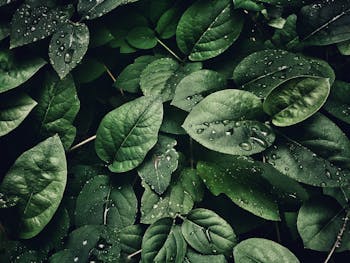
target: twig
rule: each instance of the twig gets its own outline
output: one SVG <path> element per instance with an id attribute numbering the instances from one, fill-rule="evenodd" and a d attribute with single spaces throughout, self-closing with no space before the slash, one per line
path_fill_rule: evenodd
<path id="1" fill-rule="evenodd" d="M 71 152 L 90 142 L 96 139 L 96 135 L 95 135 L 91 137 L 90 137 L 74 146 L 70 148 L 68 152 Z"/>
<path id="2" fill-rule="evenodd" d="M 324 262 L 324 263 L 328 263 L 335 251 L 339 246 L 340 248 L 342 238 L 346 229 L 348 221 L 349 221 L 350 214 L 350 210 L 348 210 L 348 211 L 345 218 L 344 217 L 344 222 L 338 234 L 335 242 L 326 259 Z"/>
<path id="3" fill-rule="evenodd" d="M 117 80 L 116 78 L 106 65 L 104 65 L 104 66 L 106 70 L 106 71 L 110 77 L 112 80 L 114 84 Z M 119 89 L 122 96 L 124 96 L 124 91 L 121 89 Z"/>
<path id="4" fill-rule="evenodd" d="M 142 251 L 142 249 L 139 250 L 127 256 L 128 261 L 129 260 L 133 257 L 141 253 Z"/>
<path id="5" fill-rule="evenodd" d="M 157 42 L 162 46 L 172 55 L 180 62 L 184 62 L 183 61 L 177 54 L 176 56 L 176 53 L 171 50 L 166 44 L 159 39 L 157 37 Z"/>

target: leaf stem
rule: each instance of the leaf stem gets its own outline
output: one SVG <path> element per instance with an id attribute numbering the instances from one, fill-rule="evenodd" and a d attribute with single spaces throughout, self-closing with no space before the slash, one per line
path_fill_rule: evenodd
<path id="1" fill-rule="evenodd" d="M 110 70 L 105 64 L 104 66 L 105 68 L 107 73 L 110 77 L 112 80 L 114 84 L 117 80 L 116 78 Z M 124 91 L 121 89 L 119 89 L 122 96 L 124 96 Z"/>
<path id="2" fill-rule="evenodd" d="M 193 140 L 190 136 L 189 142 L 190 150 L 190 163 L 191 169 L 194 169 L 194 162 L 193 147 Z"/>
<path id="3" fill-rule="evenodd" d="M 173 56 L 180 62 L 183 62 L 183 60 L 173 51 L 163 42 L 158 38 L 157 37 L 157 42 L 162 46 Z"/>
<path id="4" fill-rule="evenodd" d="M 339 246 L 340 248 L 342 238 L 346 229 L 348 222 L 350 218 L 350 210 L 348 210 L 346 215 L 344 219 L 344 222 L 338 234 L 335 242 L 327 257 L 324 262 L 324 263 L 328 263 L 330 260 L 335 251 Z"/>
<path id="5" fill-rule="evenodd" d="M 74 146 L 70 148 L 68 152 L 71 152 L 77 149 L 90 142 L 96 139 L 96 135 L 95 135 L 91 137 L 90 137 Z"/>
<path id="6" fill-rule="evenodd" d="M 129 260 L 133 257 L 141 253 L 142 251 L 142 249 L 139 250 L 127 256 L 128 261 Z"/>

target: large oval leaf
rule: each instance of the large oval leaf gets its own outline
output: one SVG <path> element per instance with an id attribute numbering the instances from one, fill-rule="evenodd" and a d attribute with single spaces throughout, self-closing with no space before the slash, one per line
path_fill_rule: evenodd
<path id="1" fill-rule="evenodd" d="M 267 161 L 282 173 L 300 182 L 315 186 L 328 187 L 336 187 L 345 186 L 350 184 L 350 172 L 343 168 L 349 168 L 350 150 L 350 143 L 348 139 L 345 135 L 334 123 L 324 116 L 320 114 L 316 114 L 315 116 L 299 125 L 284 131 L 285 135 L 280 137 L 272 148 L 268 149 L 266 155 Z"/>
<path id="2" fill-rule="evenodd" d="M 58 24 L 66 20 L 68 16 L 67 11 L 60 7 L 54 8 L 49 4 L 43 4 L 38 1 L 38 3 L 26 3 L 19 7 L 16 11 L 12 19 L 11 24 L 11 40 L 10 44 L 11 48 L 21 46 L 44 39 L 54 33 Z"/>
<path id="3" fill-rule="evenodd" d="M 96 152 L 99 157 L 108 164 L 109 169 L 113 172 L 123 172 L 131 170 L 139 165 L 144 159 L 149 150 L 157 143 L 158 133 L 163 117 L 163 109 L 161 101 L 157 100 L 152 97 L 142 97 L 127 103 L 107 114 L 103 119 L 98 129 L 95 145 Z"/>
<path id="4" fill-rule="evenodd" d="M 301 9 L 297 24 L 298 32 L 304 42 L 309 45 L 327 45 L 344 41 L 350 39 L 350 33 L 348 29 L 348 26 L 350 22 L 350 1 L 328 1 L 324 0 L 322 1 L 318 1 L 317 4 L 313 4 L 305 6 Z"/>
<path id="5" fill-rule="evenodd" d="M 181 228 L 184 237 L 189 245 L 199 252 L 203 254 L 230 254 L 233 248 L 236 243 L 236 236 L 232 228 L 227 222 L 214 212 L 206 209 L 199 208 L 193 210 L 189 213 L 187 217 L 184 221 Z"/>
<path id="6" fill-rule="evenodd" d="M 337 237 L 344 224 L 344 219 L 347 217 L 346 212 L 336 200 L 330 197 L 323 196 L 321 197 L 314 198 L 308 201 L 300 208 L 297 221 L 298 232 L 303 240 L 304 246 L 306 248 L 318 251 L 330 251 L 337 239 Z M 338 252 L 348 250 L 350 249 L 350 237 L 348 234 L 350 230 L 349 225 L 346 225 L 340 246 L 336 251 Z"/>
<path id="7" fill-rule="evenodd" d="M 28 239 L 33 237 L 40 233 L 49 222 L 55 213 L 61 201 L 66 184 L 67 176 L 67 169 L 64 149 L 58 136 L 56 135 L 42 142 L 33 148 L 25 152 L 19 157 L 6 175 L 1 186 L 2 190 L 9 195 L 17 196 L 20 198 L 18 202 L 18 210 L 20 218 L 20 223 L 19 234 L 20 238 Z"/>
<path id="8" fill-rule="evenodd" d="M 39 58 L 21 57 L 16 57 L 15 54 L 9 51 L 0 51 L 0 93 L 2 93 L 17 87 L 25 82 L 33 76 L 39 69 L 43 67 L 47 63 L 43 59 Z"/>
<path id="9" fill-rule="evenodd" d="M 199 70 L 201 71 L 194 72 L 182 79 L 176 88 L 174 97 L 171 104 L 183 110 L 190 112 L 194 106 L 198 103 L 208 94 L 226 88 L 226 81 L 223 75 L 214 71 L 208 70 Z"/>
<path id="10" fill-rule="evenodd" d="M 350 84 L 345 82 L 340 81 L 336 81 L 332 87 L 329 98 L 324 106 L 324 109 L 331 114 L 337 118 L 349 124 L 350 124 L 350 99 L 348 95 L 350 94 Z"/>
<path id="11" fill-rule="evenodd" d="M 49 55 L 51 64 L 61 79 L 65 77 L 68 73 L 80 63 L 84 56 L 87 51 L 89 43 L 89 31 L 87 25 L 80 23 L 76 23 L 68 22 L 61 25 L 60 26 L 52 37 L 49 47 Z"/>
<path id="12" fill-rule="evenodd" d="M 80 103 L 73 78 L 70 74 L 65 79 L 61 80 L 54 74 L 47 74 L 42 87 L 36 97 L 38 105 L 33 112 L 37 127 L 37 133 L 40 138 L 46 138 L 55 134 L 59 135 L 66 150 L 71 146 L 75 138 L 76 133 L 76 129 L 73 125 L 73 122 L 80 108 Z"/>
<path id="13" fill-rule="evenodd" d="M 192 250 L 188 249 L 188 250 L 186 254 L 185 261 L 183 262 L 190 263 L 227 263 L 227 261 L 224 255 L 204 255 L 197 253 L 196 253 Z"/>
<path id="14" fill-rule="evenodd" d="M 234 249 L 234 256 L 235 262 L 240 263 L 249 263 L 253 262 L 266 263 L 281 263 L 279 262 L 288 263 L 298 263 L 300 262 L 294 254 L 286 248 L 275 242 L 270 240 L 259 238 L 250 238 L 239 243 Z"/>
<path id="15" fill-rule="evenodd" d="M 195 61 L 203 61 L 215 57 L 223 52 L 233 44 L 233 43 L 239 36 L 243 26 L 243 21 L 241 15 L 236 11 L 234 11 L 232 0 L 201 0 L 196 2 L 184 13 L 179 22 L 176 33 L 177 43 L 180 49 L 184 54 L 188 55 L 190 60 Z"/>
<path id="16" fill-rule="evenodd" d="M 183 127 L 192 138 L 209 149 L 223 153 L 235 155 L 249 155 L 263 151 L 273 143 L 275 136 L 269 126 L 262 123 L 256 120 L 261 119 L 262 111 L 262 104 L 259 98 L 249 92 L 238 90 L 223 90 L 211 94 L 194 107 L 184 122 Z"/>
<path id="17" fill-rule="evenodd" d="M 187 248 L 187 245 L 182 235 L 181 230 L 179 226 L 173 225 L 173 219 L 169 218 L 164 218 L 159 220 L 150 226 L 146 231 L 143 238 L 142 243 L 142 251 L 141 256 L 142 262 L 146 263 L 161 262 L 167 263 L 169 262 L 182 263 L 184 259 Z"/>
<path id="18" fill-rule="evenodd" d="M 37 102 L 27 95 L 23 93 L 19 94 L 14 94 L 2 96 L 0 99 L 0 137 L 7 134 L 19 126 L 32 110 L 37 104 Z"/>
<path id="19" fill-rule="evenodd" d="M 216 196 L 223 193 L 229 197 L 232 201 L 240 207 L 258 216 L 268 220 L 280 220 L 278 205 L 276 204 L 274 196 L 270 192 L 271 186 L 263 177 L 259 176 L 260 168 L 252 162 L 243 158 L 237 158 L 232 160 L 232 164 L 224 166 L 200 162 L 197 165 L 198 172 L 203 181 L 211 192 Z"/>
<path id="20" fill-rule="evenodd" d="M 277 126 L 284 127 L 293 125 L 303 121 L 318 111 L 324 104 L 330 92 L 330 86 L 329 79 L 321 78 L 297 78 L 288 81 L 282 84 L 273 90 L 271 92 L 264 101 L 263 107 L 265 112 L 272 116 L 272 123 Z"/>
<path id="21" fill-rule="evenodd" d="M 251 92 L 260 97 L 264 98 L 274 89 L 287 80 L 299 77 L 303 77 L 312 76 L 328 78 L 330 79 L 330 84 L 333 84 L 335 77 L 333 70 L 327 63 L 321 60 L 309 58 L 289 52 L 281 50 L 266 50 L 262 51 L 259 51 L 250 55 L 241 61 L 239 65 L 234 69 L 233 77 L 235 81 L 241 88 Z"/>
<path id="22" fill-rule="evenodd" d="M 89 225 L 106 225 L 120 229 L 128 226 L 134 223 L 137 211 L 137 200 L 134 192 L 131 186 L 128 184 L 117 183 L 107 176 L 101 175 L 95 177 L 87 182 L 77 198 L 75 213 L 75 222 L 76 226 Z"/>

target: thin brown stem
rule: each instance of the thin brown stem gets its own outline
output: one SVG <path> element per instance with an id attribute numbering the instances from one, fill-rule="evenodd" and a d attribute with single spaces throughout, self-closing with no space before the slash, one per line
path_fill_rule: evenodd
<path id="1" fill-rule="evenodd" d="M 173 51 L 163 42 L 159 39 L 157 37 L 157 42 L 162 46 L 173 56 L 180 62 L 183 62 L 183 60 Z"/>
<path id="2" fill-rule="evenodd" d="M 110 70 L 105 64 L 104 66 L 105 68 L 107 73 L 110 77 L 112 80 L 114 84 L 117 80 L 116 78 Z M 121 89 L 119 89 L 121 93 L 122 96 L 124 96 L 124 91 Z"/>
<path id="3" fill-rule="evenodd" d="M 350 210 L 348 210 L 346 215 L 344 219 L 343 225 L 342 225 L 341 229 L 340 229 L 335 242 L 327 257 L 324 262 L 324 263 L 328 263 L 330 260 L 336 249 L 340 247 L 342 239 L 342 238 L 347 227 L 348 222 L 350 218 Z"/>
<path id="4" fill-rule="evenodd" d="M 133 257 L 141 253 L 142 251 L 142 249 L 139 250 L 127 256 L 128 261 L 129 260 Z"/>
<path id="5" fill-rule="evenodd" d="M 96 139 L 96 135 L 95 135 L 91 137 L 90 137 L 74 146 L 69 149 L 69 152 L 71 152 L 77 149 L 90 142 Z"/>

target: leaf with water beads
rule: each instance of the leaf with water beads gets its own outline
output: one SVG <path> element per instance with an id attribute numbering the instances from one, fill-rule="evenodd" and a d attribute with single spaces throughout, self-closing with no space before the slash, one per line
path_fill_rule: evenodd
<path id="1" fill-rule="evenodd" d="M 259 119 L 263 118 L 262 105 L 260 99 L 251 93 L 246 91 L 236 90 L 223 90 L 211 94 L 194 107 L 184 122 L 183 127 L 192 138 L 209 149 L 223 153 L 234 155 L 249 155 L 262 152 L 272 144 L 275 138 L 275 135 L 269 125 L 260 122 Z"/>
<path id="2" fill-rule="evenodd" d="M 196 263 L 200 262 L 201 263 L 227 263 L 227 261 L 224 255 L 205 255 L 198 253 L 191 249 L 188 249 L 186 255 L 184 262 L 189 263 Z"/>
<path id="3" fill-rule="evenodd" d="M 142 243 L 142 249 L 141 258 L 142 262 L 146 263 L 161 262 L 167 262 L 182 263 L 184 259 L 187 248 L 187 245 L 182 235 L 181 230 L 179 226 L 173 224 L 173 219 L 169 218 L 162 218 L 151 225 L 146 231 L 143 238 Z"/>
<path id="4" fill-rule="evenodd" d="M 182 233 L 185 239 L 189 245 L 197 251 L 201 253 L 206 255 L 217 254 L 225 254 L 227 255 L 231 253 L 232 249 L 237 242 L 235 233 L 230 225 L 222 218 L 213 211 L 201 208 L 199 208 L 191 211 L 186 218 L 183 223 L 181 227 Z"/>
<path id="5" fill-rule="evenodd" d="M 85 24 L 77 23 L 67 22 L 60 25 L 60 26 L 53 36 L 50 42 L 49 49 L 49 55 L 51 64 L 62 80 L 68 73 L 80 63 L 84 56 L 87 51 L 89 43 L 89 32 L 88 28 Z"/>
<path id="6" fill-rule="evenodd" d="M 69 13 L 68 8 L 59 7 L 55 8 L 51 8 L 45 5 L 29 4 L 24 4 L 16 10 L 11 22 L 10 47 L 13 48 L 25 45 L 34 42 L 41 40 L 49 36 L 55 32 L 58 25 L 63 22 L 69 17 Z"/>

